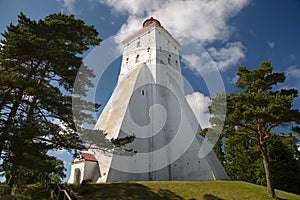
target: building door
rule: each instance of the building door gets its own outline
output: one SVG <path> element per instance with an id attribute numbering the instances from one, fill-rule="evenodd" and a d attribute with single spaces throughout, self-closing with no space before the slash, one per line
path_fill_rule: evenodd
<path id="1" fill-rule="evenodd" d="M 79 168 L 76 168 L 74 172 L 74 183 L 80 183 L 81 177 L 81 172 Z"/>

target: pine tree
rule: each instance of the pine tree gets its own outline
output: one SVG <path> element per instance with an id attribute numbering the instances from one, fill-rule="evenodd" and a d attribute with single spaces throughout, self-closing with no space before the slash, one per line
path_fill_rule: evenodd
<path id="1" fill-rule="evenodd" d="M 37 21 L 27 18 L 22 12 L 18 17 L 18 23 L 9 25 L 2 35 L 0 54 L 0 154 L 3 162 L 2 169 L 6 172 L 7 181 L 10 187 L 18 183 L 21 177 L 31 171 L 35 173 L 61 173 L 62 169 L 58 159 L 47 155 L 47 151 L 55 149 L 75 149 L 83 147 L 72 116 L 72 99 L 73 85 L 78 71 L 82 64 L 82 53 L 88 50 L 90 46 L 97 45 L 101 41 L 98 37 L 98 33 L 93 26 L 86 25 L 82 20 L 76 19 L 73 15 L 57 14 L 52 14 L 43 19 Z M 91 70 L 86 69 L 80 86 L 77 91 L 85 92 L 87 86 L 91 86 L 90 78 L 94 76 Z M 81 100 L 87 110 L 94 103 Z M 88 119 L 88 115 L 81 111 Z"/>
<path id="2" fill-rule="evenodd" d="M 211 104 L 209 107 L 210 114 L 213 116 L 209 119 L 210 125 L 210 127 L 204 129 L 199 133 L 204 137 L 206 137 L 206 142 L 209 144 L 214 146 L 213 148 L 216 155 L 221 163 L 222 164 L 224 165 L 224 159 L 223 142 L 225 138 L 225 132 L 224 125 L 225 121 L 226 113 L 227 95 L 225 93 L 221 93 L 211 98 Z"/>
<path id="3" fill-rule="evenodd" d="M 225 169 L 231 180 L 239 180 L 266 186 L 266 181 L 264 169 L 259 147 L 243 134 L 233 134 L 231 135 L 227 135 L 225 142 Z M 296 159 L 295 155 L 296 149 L 296 143 L 299 141 L 291 134 L 277 134 L 273 133 L 266 143 L 267 154 L 269 159 L 271 172 L 274 185 L 274 188 L 295 193 L 300 193 L 300 182 L 299 178 L 300 170 L 300 161 Z"/>
<path id="4" fill-rule="evenodd" d="M 297 90 L 293 89 L 283 89 L 275 90 L 274 85 L 284 82 L 285 78 L 284 73 L 278 73 L 274 72 L 270 62 L 262 62 L 258 69 L 250 70 L 246 67 L 239 67 L 237 74 L 238 78 L 236 85 L 241 92 L 239 93 L 231 93 L 229 98 L 226 122 L 232 129 L 236 129 L 236 133 L 245 135 L 251 141 L 258 145 L 262 157 L 268 191 L 268 196 L 275 198 L 274 184 L 272 178 L 272 172 L 270 169 L 270 158 L 268 158 L 267 147 L 267 143 L 272 134 L 272 131 L 275 127 L 283 125 L 288 125 L 293 122 L 299 123 L 300 115 L 298 110 L 292 108 L 293 101 L 297 96 Z"/>
<path id="5" fill-rule="evenodd" d="M 273 175 L 274 187 L 278 189 L 287 191 L 300 194 L 300 178 L 299 180 L 300 172 L 300 161 L 296 159 L 294 154 L 296 150 L 295 145 L 298 141 L 291 133 L 287 134 L 279 133 L 281 134 L 273 134 L 271 138 L 267 142 L 266 146 L 267 146 L 268 157 L 270 162 L 270 169 Z"/>
<path id="6" fill-rule="evenodd" d="M 237 180 L 249 182 L 258 184 L 257 179 L 257 173 L 260 173 L 260 167 L 262 167 L 261 162 L 259 148 L 244 135 L 234 134 L 230 136 L 227 135 L 225 142 L 225 146 L 224 151 L 225 149 L 226 154 L 224 158 L 225 160 L 225 169 L 227 173 L 231 180 Z"/>

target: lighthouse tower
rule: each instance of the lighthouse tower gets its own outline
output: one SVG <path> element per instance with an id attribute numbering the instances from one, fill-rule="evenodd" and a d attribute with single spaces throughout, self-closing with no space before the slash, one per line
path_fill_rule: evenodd
<path id="1" fill-rule="evenodd" d="M 102 130 L 108 139 L 125 137 L 129 135 L 135 135 L 135 140 L 125 147 L 129 149 L 133 149 L 136 153 L 130 155 L 114 153 L 109 155 L 95 148 L 90 148 L 89 153 L 94 155 L 98 161 L 99 168 L 95 173 L 93 179 L 97 178 L 97 182 L 132 181 L 143 180 L 205 180 L 228 179 L 227 175 L 213 151 L 209 153 L 204 157 L 199 157 L 199 151 L 204 139 L 199 134 L 201 128 L 195 116 L 184 95 L 184 88 L 179 59 L 179 51 L 180 45 L 171 35 L 168 31 L 163 28 L 159 21 L 151 17 L 144 22 L 141 29 L 123 41 L 124 49 L 121 68 L 117 85 L 96 124 L 95 129 Z"/>

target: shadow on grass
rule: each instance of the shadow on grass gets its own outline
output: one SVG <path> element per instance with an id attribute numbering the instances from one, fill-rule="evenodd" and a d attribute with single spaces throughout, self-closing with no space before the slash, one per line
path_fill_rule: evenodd
<path id="1" fill-rule="evenodd" d="M 169 190 L 160 189 L 156 192 L 145 186 L 137 183 L 108 183 L 106 184 L 89 184 L 84 186 L 78 185 L 71 185 L 70 187 L 78 195 L 81 200 L 92 200 L 105 199 L 105 200 L 120 199 L 118 200 L 126 199 L 159 200 L 163 199 L 166 200 L 181 200 L 185 199 L 180 196 Z"/>
<path id="2" fill-rule="evenodd" d="M 206 194 L 202 197 L 207 200 L 223 200 L 223 199 L 218 197 L 211 194 Z"/>
<path id="3" fill-rule="evenodd" d="M 169 190 L 158 189 L 160 190 L 157 192 L 157 196 L 158 194 L 160 198 L 165 199 L 172 199 L 181 200 L 185 199 L 183 198 Z"/>

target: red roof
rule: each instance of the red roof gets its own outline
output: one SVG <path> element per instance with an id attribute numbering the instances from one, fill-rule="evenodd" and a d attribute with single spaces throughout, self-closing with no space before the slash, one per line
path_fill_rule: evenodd
<path id="1" fill-rule="evenodd" d="M 143 22 L 143 27 L 146 27 L 156 23 L 160 26 L 161 26 L 160 22 L 156 19 L 155 19 L 152 17 L 148 19 Z"/>
<path id="2" fill-rule="evenodd" d="M 158 26 L 162 27 L 159 21 L 155 19 L 152 17 L 148 19 L 146 19 L 143 23 L 143 28 L 134 33 L 131 35 L 125 38 L 122 42 L 124 44 L 125 41 L 134 36 L 137 34 L 138 34 L 144 30 L 145 30 L 144 28 L 147 27 L 149 27 L 153 25 L 153 24 L 157 24 Z"/>
<path id="3" fill-rule="evenodd" d="M 80 154 L 83 158 L 84 160 L 89 161 L 98 162 L 94 155 L 93 154 L 80 152 Z"/>
<path id="4" fill-rule="evenodd" d="M 98 162 L 94 155 L 89 153 L 80 152 L 79 155 L 80 156 L 81 156 L 82 161 L 85 161 Z M 79 158 L 77 157 L 73 159 L 72 164 L 74 162 L 76 158 Z M 81 161 L 77 161 L 75 162 L 79 162 Z"/>

